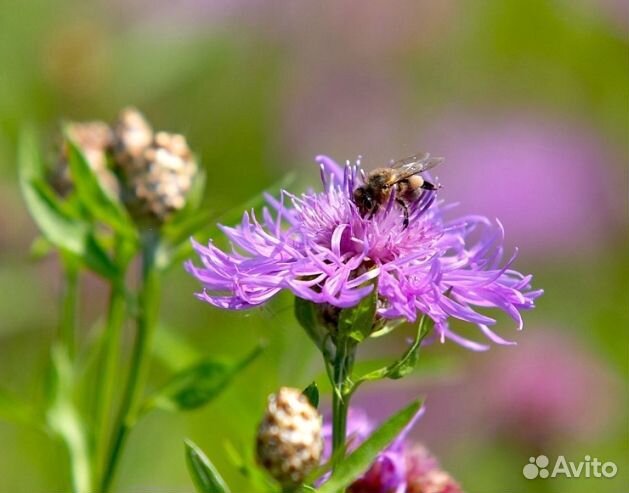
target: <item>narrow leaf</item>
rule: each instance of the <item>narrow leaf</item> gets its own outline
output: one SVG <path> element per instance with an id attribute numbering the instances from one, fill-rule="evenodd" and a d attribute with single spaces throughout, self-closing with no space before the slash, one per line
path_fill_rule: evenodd
<path id="1" fill-rule="evenodd" d="M 416 366 L 422 341 L 428 332 L 429 323 L 428 317 L 423 316 L 418 326 L 415 338 L 411 344 L 400 358 L 387 366 L 372 371 L 360 377 L 356 381 L 356 386 L 363 382 L 377 380 L 385 378 L 396 379 L 402 378 L 412 372 Z"/>
<path id="2" fill-rule="evenodd" d="M 339 463 L 328 480 L 319 488 L 319 493 L 337 493 L 343 491 L 356 479 L 368 469 L 377 457 L 396 437 L 412 419 L 421 407 L 421 402 L 417 400 L 391 417 L 378 428 L 353 452 Z"/>
<path id="3" fill-rule="evenodd" d="M 294 305 L 294 313 L 297 320 L 302 327 L 317 346 L 322 349 L 324 345 L 325 335 L 326 332 L 319 321 L 316 310 L 316 305 L 312 302 L 295 296 Z"/>
<path id="4" fill-rule="evenodd" d="M 391 379 L 398 379 L 407 375 L 413 371 L 418 361 L 421 343 L 428 331 L 427 326 L 429 325 L 426 321 L 428 317 L 423 316 L 420 322 L 415 339 L 399 360 L 393 364 L 386 376 Z"/>
<path id="5" fill-rule="evenodd" d="M 58 345 L 52 348 L 51 369 L 49 377 L 49 406 L 46 417 L 49 428 L 62 440 L 68 451 L 72 474 L 73 491 L 90 491 L 92 474 L 87 436 L 83 420 L 79 414 L 73 400 L 74 380 L 73 370 L 66 351 Z"/>
<path id="6" fill-rule="evenodd" d="M 178 245 L 184 242 L 189 243 L 189 238 L 201 229 L 207 229 L 212 219 L 212 213 L 208 210 L 193 211 L 185 217 L 175 222 L 164 225 L 164 235 L 167 239 L 170 245 Z"/>
<path id="7" fill-rule="evenodd" d="M 386 335 L 405 323 L 406 323 L 402 318 L 397 320 L 389 320 L 384 323 L 370 334 L 370 338 L 377 338 Z"/>
<path id="8" fill-rule="evenodd" d="M 237 363 L 227 363 L 208 358 L 175 374 L 170 381 L 148 400 L 143 409 L 143 413 L 155 407 L 172 411 L 191 410 L 204 405 L 219 395 L 228 385 L 234 377 L 258 357 L 264 349 L 264 345 L 260 344 L 255 349 Z"/>
<path id="9" fill-rule="evenodd" d="M 85 157 L 82 151 L 71 139 L 66 136 L 68 147 L 68 162 L 77 194 L 81 202 L 93 217 L 109 225 L 119 233 L 127 237 L 135 237 L 136 233 L 131 219 L 119 201 L 103 188 L 97 176 Z"/>
<path id="10" fill-rule="evenodd" d="M 309 386 L 304 389 L 302 393 L 304 394 L 310 403 L 314 408 L 318 408 L 319 400 L 319 390 L 316 382 L 312 382 Z"/>
<path id="11" fill-rule="evenodd" d="M 59 199 L 44 179 L 41 160 L 37 151 L 34 135 L 25 130 L 21 136 L 19 150 L 19 178 L 21 190 L 30 213 L 35 222 L 47 240 L 57 247 L 79 257 L 94 271 L 106 277 L 112 278 L 116 276 L 117 270 L 95 237 L 89 225 L 77 217 L 73 215 L 71 209 Z"/>
<path id="12" fill-rule="evenodd" d="M 189 472 L 194 483 L 198 493 L 231 493 L 229 488 L 213 464 L 200 448 L 190 440 L 186 439 L 185 446 L 186 460 Z"/>
<path id="13" fill-rule="evenodd" d="M 238 447 L 233 443 L 227 440 L 225 443 L 225 454 L 227 459 L 237 470 L 237 471 L 251 483 L 253 487 L 250 491 L 255 491 L 269 493 L 277 493 L 277 483 L 257 465 L 253 457 L 253 450 L 250 445 L 246 446 L 240 443 Z"/>

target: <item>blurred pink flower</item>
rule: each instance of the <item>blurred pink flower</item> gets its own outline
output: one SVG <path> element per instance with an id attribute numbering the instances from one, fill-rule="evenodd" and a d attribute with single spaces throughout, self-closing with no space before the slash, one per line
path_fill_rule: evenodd
<path id="1" fill-rule="evenodd" d="M 599 16 L 605 19 L 618 33 L 625 40 L 629 32 L 629 3 L 625 0 L 582 0 L 576 3 L 577 8 L 582 7 L 588 17 L 596 19 Z"/>
<path id="2" fill-rule="evenodd" d="M 444 186 L 441 197 L 460 202 L 461 212 L 472 211 L 491 216 L 497 210 L 513 245 L 521 246 L 528 252 L 535 250 L 547 254 L 553 250 L 564 255 L 568 252 L 582 252 L 608 241 L 618 227 L 623 194 L 618 177 L 620 167 L 614 170 L 618 160 L 597 134 L 595 129 L 570 121 L 562 121 L 545 115 L 515 114 L 493 118 L 480 116 L 476 110 L 473 117 L 447 117 L 436 123 L 423 134 L 422 142 L 429 143 L 431 152 L 446 157 L 446 163 L 438 171 L 440 181 Z"/>
<path id="3" fill-rule="evenodd" d="M 516 348 L 496 353 L 493 358 L 488 358 L 469 386 L 471 395 L 467 397 L 467 402 L 482 389 L 482 400 L 478 401 L 482 420 L 498 434 L 531 446 L 543 446 L 555 441 L 570 439 L 588 439 L 601 433 L 613 420 L 622 390 L 615 377 L 593 353 L 582 347 L 564 332 L 544 330 L 531 332 Z"/>

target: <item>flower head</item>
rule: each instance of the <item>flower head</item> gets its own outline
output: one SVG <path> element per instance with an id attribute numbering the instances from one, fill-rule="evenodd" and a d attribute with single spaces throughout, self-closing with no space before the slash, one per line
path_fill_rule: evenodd
<path id="1" fill-rule="evenodd" d="M 414 425 L 423 413 L 423 407 L 389 446 L 379 454 L 375 461 L 365 473 L 347 488 L 349 493 L 462 493 L 461 488 L 451 476 L 441 468 L 439 462 L 423 445 L 409 441 L 407 436 Z M 374 429 L 374 425 L 363 410 L 351 407 L 348 415 L 347 438 L 349 442 L 349 449 L 352 450 L 362 443 Z M 323 436 L 325 444 L 324 460 L 329 456 L 330 445 L 332 434 L 332 427 L 329 423 L 325 423 L 323 429 Z"/>
<path id="2" fill-rule="evenodd" d="M 431 318 L 442 341 L 448 338 L 476 350 L 488 347 L 459 336 L 450 329 L 449 320 L 455 318 L 474 324 L 493 342 L 509 344 L 489 329 L 496 321 L 476 308 L 499 308 L 507 313 L 522 327 L 520 310 L 532 308 L 541 291 L 531 291 L 530 278 L 511 269 L 513 258 L 501 266 L 503 231 L 501 225 L 479 216 L 466 216 L 449 222 L 442 215 L 451 208 L 436 202 L 436 191 L 426 191 L 409 205 L 409 225 L 405 228 L 402 208 L 395 202 L 395 194 L 374 214 L 361 214 L 353 199 L 354 190 L 363 183 L 364 177 L 359 163 L 342 168 L 328 157 L 318 157 L 324 189 L 321 193 L 313 191 L 297 196 L 283 190 L 279 199 L 267 195 L 269 207 L 264 209 L 261 220 L 252 212 L 245 212 L 239 226 L 221 228 L 233 245 L 231 253 L 224 252 L 211 243 L 206 247 L 194 242 L 195 249 L 204 264 L 201 268 L 188 261 L 185 268 L 205 286 L 197 297 L 217 307 L 236 310 L 254 307 L 266 302 L 281 290 L 286 289 L 303 299 L 340 308 L 353 307 L 374 288 L 378 293 L 377 316 L 383 319 L 405 319 L 412 322 L 424 314 Z"/>

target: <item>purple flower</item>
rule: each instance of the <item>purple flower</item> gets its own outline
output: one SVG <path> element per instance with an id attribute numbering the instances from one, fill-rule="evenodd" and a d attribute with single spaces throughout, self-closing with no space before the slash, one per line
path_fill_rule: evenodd
<path id="1" fill-rule="evenodd" d="M 424 446 L 408 441 L 407 436 L 414 425 L 423 415 L 424 408 L 422 408 L 389 446 L 380 453 L 369 469 L 348 488 L 348 493 L 462 493 L 459 486 L 450 475 L 441 469 L 438 461 Z M 365 412 L 360 409 L 351 408 L 348 417 L 347 438 L 349 442 L 349 451 L 353 450 L 369 436 L 374 429 L 374 424 L 370 421 Z M 328 460 L 331 449 L 332 429 L 331 423 L 325 422 L 322 432 L 325 446 L 323 460 Z"/>
<path id="2" fill-rule="evenodd" d="M 403 224 L 403 210 L 395 203 L 394 196 L 372 217 L 363 217 L 353 201 L 353 191 L 364 181 L 359 163 L 342 168 L 328 157 L 319 157 L 324 192 L 307 192 L 299 197 L 282 190 L 279 200 L 267 195 L 270 208 L 264 208 L 261 220 L 252 212 L 244 212 L 240 226 L 221 228 L 232 243 L 232 252 L 224 252 L 210 242 L 207 247 L 194 242 L 194 247 L 204 266 L 198 267 L 189 261 L 185 268 L 205 286 L 199 298 L 217 307 L 235 310 L 246 309 L 265 303 L 282 289 L 290 290 L 295 296 L 316 303 L 342 308 L 353 307 L 375 287 L 378 291 L 378 316 L 384 319 L 405 319 L 412 322 L 424 314 L 432 319 L 442 342 L 447 338 L 477 351 L 489 347 L 467 339 L 450 330 L 449 319 L 454 318 L 476 325 L 491 341 L 501 344 L 511 344 L 489 329 L 496 320 L 477 309 L 500 308 L 516 321 L 518 329 L 522 328 L 521 310 L 532 308 L 541 290 L 533 291 L 530 286 L 531 276 L 522 274 L 510 268 L 515 256 L 501 266 L 503 230 L 499 222 L 493 223 L 484 217 L 471 215 L 447 221 L 442 214 L 452 208 L 435 202 L 435 192 L 425 192 L 409 206 L 410 224 L 406 229 Z"/>

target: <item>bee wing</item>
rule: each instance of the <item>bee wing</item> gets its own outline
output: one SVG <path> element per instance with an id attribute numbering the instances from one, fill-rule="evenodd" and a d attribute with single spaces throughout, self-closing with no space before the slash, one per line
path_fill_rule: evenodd
<path id="1" fill-rule="evenodd" d="M 395 174 L 395 182 L 399 182 L 419 173 L 429 170 L 437 166 L 443 162 L 443 158 L 437 157 L 431 157 L 429 153 L 422 153 L 402 159 L 401 159 L 392 163 L 390 167 L 397 170 Z"/>
<path id="2" fill-rule="evenodd" d="M 414 155 L 390 162 L 390 167 L 394 169 L 402 168 L 409 165 L 422 162 L 430 158 L 430 153 L 421 152 Z"/>

